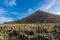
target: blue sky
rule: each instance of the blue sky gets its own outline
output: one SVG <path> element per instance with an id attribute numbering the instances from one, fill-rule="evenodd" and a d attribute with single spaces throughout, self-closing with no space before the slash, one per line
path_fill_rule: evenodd
<path id="1" fill-rule="evenodd" d="M 20 19 L 24 18 L 30 15 L 36 11 L 39 10 L 45 11 L 58 15 L 60 15 L 60 0 L 0 0 L 0 23 L 8 22 Z"/>

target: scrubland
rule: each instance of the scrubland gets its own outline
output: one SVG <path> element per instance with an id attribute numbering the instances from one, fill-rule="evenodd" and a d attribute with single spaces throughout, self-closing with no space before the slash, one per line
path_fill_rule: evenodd
<path id="1" fill-rule="evenodd" d="M 59 40 L 60 38 L 60 24 L 58 23 L 39 23 L 41 24 L 37 23 L 35 24 L 0 24 L 0 40 Z"/>

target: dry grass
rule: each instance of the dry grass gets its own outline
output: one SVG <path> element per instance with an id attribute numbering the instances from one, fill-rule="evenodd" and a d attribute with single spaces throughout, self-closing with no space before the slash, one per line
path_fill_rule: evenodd
<path id="1" fill-rule="evenodd" d="M 1 24 L 0 27 L 0 34 L 2 34 L 3 34 L 3 38 L 5 38 L 5 40 L 9 40 L 9 35 L 11 34 L 8 35 L 7 33 L 10 29 L 11 32 L 15 31 L 20 32 L 18 34 L 27 36 L 29 37 L 27 38 L 32 37 L 39 35 L 43 37 L 47 37 L 48 32 L 50 34 L 53 30 L 54 32 L 54 29 L 58 32 L 59 32 L 60 32 L 60 31 L 59 31 L 60 30 L 60 27 L 59 29 L 59 30 L 58 29 L 58 28 L 56 29 L 55 29 L 56 27 L 54 27 L 60 25 L 56 23 L 46 23 L 48 24 L 44 23 L 40 23 L 42 24 Z M 5 37 L 5 35 L 6 35 L 6 36 Z M 32 35 L 32 36 L 31 37 L 31 35 Z M 15 37 L 14 36 L 14 38 L 15 38 Z M 53 39 L 53 38 L 52 37 L 52 39 Z M 17 39 L 16 38 L 16 40 L 17 40 Z M 2 35 L 1 35 L 1 36 L 2 36 Z"/>

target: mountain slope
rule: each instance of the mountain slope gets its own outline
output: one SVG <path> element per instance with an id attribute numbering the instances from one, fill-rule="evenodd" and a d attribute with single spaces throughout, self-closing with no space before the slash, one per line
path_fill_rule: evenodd
<path id="1" fill-rule="evenodd" d="M 33 14 L 21 20 L 14 21 L 12 22 L 8 22 L 11 23 L 60 23 L 60 16 L 52 14 L 42 11 L 38 11 Z"/>

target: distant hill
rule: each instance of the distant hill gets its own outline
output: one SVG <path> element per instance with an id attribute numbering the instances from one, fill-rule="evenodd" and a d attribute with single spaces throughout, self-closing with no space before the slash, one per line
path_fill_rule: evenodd
<path id="1" fill-rule="evenodd" d="M 9 22 L 7 23 L 60 23 L 60 16 L 52 14 L 47 12 L 41 11 L 36 11 L 36 12 L 29 16 L 21 20 L 20 20 Z"/>

